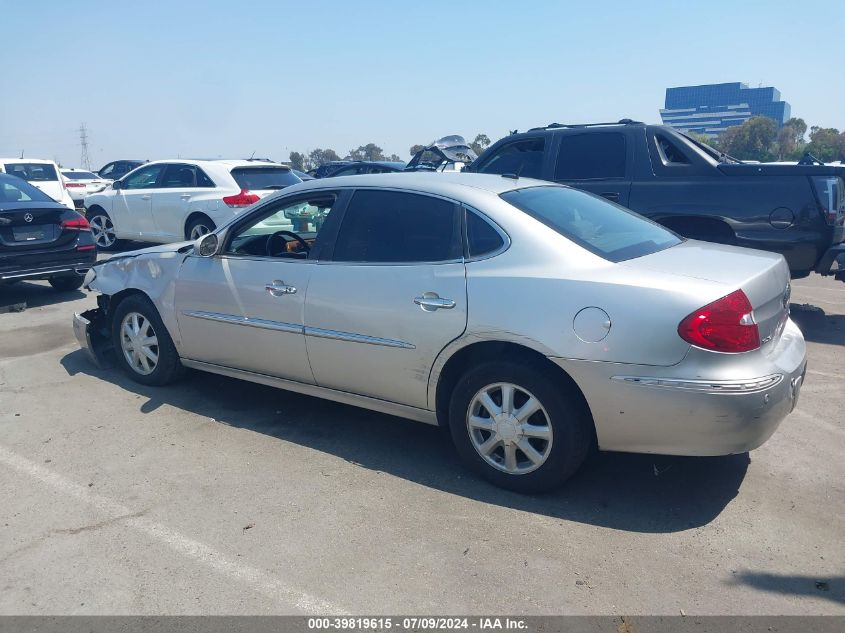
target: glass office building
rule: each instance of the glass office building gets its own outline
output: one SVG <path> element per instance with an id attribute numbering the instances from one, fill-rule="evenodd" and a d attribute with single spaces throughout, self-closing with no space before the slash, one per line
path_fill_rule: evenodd
<path id="1" fill-rule="evenodd" d="M 740 125 L 753 116 L 763 115 L 772 118 L 781 128 L 791 115 L 790 104 L 781 100 L 780 92 L 774 87 L 749 88 L 745 83 L 729 83 L 667 88 L 665 99 L 665 106 L 660 112 L 663 123 L 683 131 L 699 133 L 714 138 L 727 128 Z"/>

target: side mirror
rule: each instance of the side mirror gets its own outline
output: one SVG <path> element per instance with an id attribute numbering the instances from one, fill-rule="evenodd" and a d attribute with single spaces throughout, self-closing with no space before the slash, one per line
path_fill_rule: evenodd
<path id="1" fill-rule="evenodd" d="M 112 188 L 115 190 L 119 190 L 122 188 L 122 184 L 120 180 L 114 180 L 112 184 Z"/>
<path id="2" fill-rule="evenodd" d="M 217 253 L 220 243 L 218 235 L 214 233 L 207 233 L 198 239 L 195 244 L 195 253 L 202 257 L 212 257 Z"/>

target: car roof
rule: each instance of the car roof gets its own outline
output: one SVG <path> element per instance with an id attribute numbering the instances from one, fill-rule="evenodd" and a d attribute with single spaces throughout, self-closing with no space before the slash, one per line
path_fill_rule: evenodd
<path id="1" fill-rule="evenodd" d="M 512 190 L 533 186 L 557 186 L 553 183 L 527 178 L 511 178 L 497 175 L 455 172 L 392 172 L 394 173 L 341 176 L 328 179 L 317 179 L 294 185 L 283 191 L 289 192 L 316 189 L 328 190 L 345 187 L 363 188 L 368 187 L 393 188 L 411 190 L 449 196 L 458 195 L 467 188 L 484 191 L 496 195 Z"/>
<path id="2" fill-rule="evenodd" d="M 240 167 L 279 168 L 290 169 L 289 166 L 278 163 L 261 160 L 235 159 L 205 159 L 183 158 L 172 158 L 170 159 L 162 159 L 146 163 L 147 165 L 180 163 L 185 164 L 194 164 L 200 166 L 221 166 L 231 168 Z"/>
<path id="3" fill-rule="evenodd" d="M 46 159 L 26 158 L 20 158 L 17 157 L 13 158 L 0 158 L 0 162 L 13 164 L 16 163 L 43 164 L 51 164 L 56 165 L 55 161 Z"/>

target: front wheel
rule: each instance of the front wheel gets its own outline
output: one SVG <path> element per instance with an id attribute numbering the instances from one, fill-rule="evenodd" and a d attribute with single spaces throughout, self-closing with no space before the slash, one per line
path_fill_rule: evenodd
<path id="1" fill-rule="evenodd" d="M 506 362 L 490 362 L 471 369 L 458 382 L 451 397 L 449 421 L 451 434 L 458 453 L 471 468 L 496 485 L 523 493 L 544 492 L 558 487 L 578 469 L 586 457 L 592 442 L 592 422 L 582 400 L 539 368 Z"/>
<path id="2" fill-rule="evenodd" d="M 91 230 L 93 239 L 98 249 L 106 251 L 114 250 L 119 247 L 119 242 L 116 237 L 114 225 L 111 219 L 107 213 L 101 209 L 97 208 L 93 208 L 88 213 L 87 217 Z"/>
<path id="3" fill-rule="evenodd" d="M 183 370 L 177 351 L 153 303 L 144 296 L 135 294 L 128 297 L 119 303 L 113 314 L 112 323 L 112 339 L 118 362 L 129 377 L 140 383 L 148 385 L 163 385 L 174 381 L 180 376 Z"/>

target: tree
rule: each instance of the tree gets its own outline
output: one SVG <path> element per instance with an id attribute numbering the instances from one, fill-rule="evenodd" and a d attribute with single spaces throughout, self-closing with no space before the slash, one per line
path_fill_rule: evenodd
<path id="1" fill-rule="evenodd" d="M 301 171 L 305 171 L 305 156 L 301 153 L 293 151 L 289 155 L 289 161 L 292 168 Z"/>
<path id="2" fill-rule="evenodd" d="M 384 161 L 385 159 L 382 148 L 372 143 L 368 143 L 367 145 L 361 146 L 354 150 L 350 150 L 349 157 L 353 160 L 378 161 Z"/>
<path id="3" fill-rule="evenodd" d="M 777 154 L 773 151 L 778 130 L 777 124 L 773 119 L 763 116 L 754 116 L 745 121 L 742 125 L 729 128 L 722 134 L 719 140 L 719 145 L 721 150 L 741 160 L 769 161 L 775 158 Z"/>
<path id="4" fill-rule="evenodd" d="M 393 155 L 392 153 L 388 160 L 392 162 L 404 162 L 399 156 L 394 153 Z"/>
<path id="5" fill-rule="evenodd" d="M 777 134 L 776 143 L 778 160 L 798 159 L 804 153 L 805 149 L 804 136 L 808 127 L 802 118 L 790 118 Z"/>
<path id="6" fill-rule="evenodd" d="M 340 160 L 340 156 L 333 150 L 328 148 L 324 150 L 318 148 L 311 151 L 308 156 L 307 164 L 309 170 L 314 169 L 326 163 Z"/>
<path id="7" fill-rule="evenodd" d="M 816 126 L 810 127 L 810 141 L 806 146 L 806 151 L 822 161 L 827 162 L 839 160 L 845 160 L 845 133 L 840 133 L 836 128 L 823 128 Z"/>
<path id="8" fill-rule="evenodd" d="M 475 138 L 470 144 L 473 150 L 477 155 L 481 155 L 484 151 L 491 143 L 490 138 L 486 134 L 478 133 Z"/>
<path id="9" fill-rule="evenodd" d="M 411 146 L 409 150 L 410 155 L 413 157 L 414 156 L 419 152 L 425 149 L 426 145 L 418 144 L 414 144 L 416 145 Z"/>

